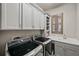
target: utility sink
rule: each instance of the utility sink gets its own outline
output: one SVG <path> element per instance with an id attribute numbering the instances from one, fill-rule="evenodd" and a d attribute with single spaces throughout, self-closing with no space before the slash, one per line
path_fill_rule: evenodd
<path id="1" fill-rule="evenodd" d="M 34 40 L 37 42 L 41 44 L 42 44 L 43 50 L 43 54 L 45 57 L 48 53 L 50 56 L 51 52 L 51 43 L 52 41 L 48 38 L 42 37 L 38 37 Z"/>
<path id="2" fill-rule="evenodd" d="M 33 41 L 29 41 L 31 40 L 25 42 L 21 42 L 8 47 L 9 54 L 12 56 L 20 56 L 24 55 L 28 53 L 34 49 L 38 46 L 40 45 L 38 44 Z"/>
<path id="3" fill-rule="evenodd" d="M 39 37 L 35 39 L 36 41 L 43 42 L 47 41 L 49 38 L 41 37 Z"/>

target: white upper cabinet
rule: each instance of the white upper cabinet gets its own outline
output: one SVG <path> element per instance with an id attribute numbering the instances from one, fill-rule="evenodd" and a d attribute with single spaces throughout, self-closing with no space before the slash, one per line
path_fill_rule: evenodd
<path id="1" fill-rule="evenodd" d="M 2 15 L 1 25 L 1 29 L 19 29 L 20 28 L 19 25 L 20 27 L 19 21 L 20 17 L 19 16 L 19 4 L 15 3 L 6 3 L 2 4 L 2 11 L 1 15 Z"/>
<path id="2" fill-rule="evenodd" d="M 40 9 L 36 7 L 31 4 L 25 4 L 27 3 L 22 4 L 18 3 L 2 3 L 1 6 L 2 7 L 1 10 L 2 8 L 1 12 L 2 10 L 1 15 L 1 29 L 13 29 L 11 30 L 16 29 L 44 29 L 45 21 L 45 17 L 43 13 L 39 10 Z"/>
<path id="3" fill-rule="evenodd" d="M 29 4 L 23 4 L 23 29 L 44 29 L 44 24 L 45 18 L 43 13 L 35 7 Z"/>
<path id="4" fill-rule="evenodd" d="M 30 4 L 23 4 L 23 29 L 32 29 L 33 25 L 32 26 L 33 22 L 33 17 L 32 12 L 32 8 Z"/>
<path id="5" fill-rule="evenodd" d="M 33 10 L 33 28 L 36 29 L 40 29 L 40 24 L 39 22 L 40 18 L 39 20 L 40 17 L 39 10 L 34 7 L 32 8 Z"/>
<path id="6" fill-rule="evenodd" d="M 45 22 L 45 18 L 44 13 L 43 13 L 34 7 L 33 8 L 33 18 L 34 16 L 33 21 L 34 24 L 33 25 L 35 29 L 44 29 Z"/>

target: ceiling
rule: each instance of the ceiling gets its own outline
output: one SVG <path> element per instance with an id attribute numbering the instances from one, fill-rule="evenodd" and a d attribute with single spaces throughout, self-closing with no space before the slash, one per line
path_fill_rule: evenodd
<path id="1" fill-rule="evenodd" d="M 64 4 L 65 3 L 38 3 L 36 4 L 40 6 L 38 7 L 41 7 L 44 11 L 48 11 L 47 10 L 55 8 L 60 6 Z"/>

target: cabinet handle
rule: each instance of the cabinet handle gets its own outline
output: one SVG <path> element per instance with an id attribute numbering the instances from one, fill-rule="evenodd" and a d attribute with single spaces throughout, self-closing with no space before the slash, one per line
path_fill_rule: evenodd
<path id="1" fill-rule="evenodd" d="M 34 25 L 32 25 L 32 28 L 34 28 Z"/>
<path id="2" fill-rule="evenodd" d="M 23 16 L 22 17 L 23 14 L 23 4 L 21 2 L 19 5 L 19 26 L 22 30 L 22 23 L 23 21 L 22 22 Z"/>
<path id="3" fill-rule="evenodd" d="M 21 28 L 21 4 L 19 4 L 19 28 Z"/>

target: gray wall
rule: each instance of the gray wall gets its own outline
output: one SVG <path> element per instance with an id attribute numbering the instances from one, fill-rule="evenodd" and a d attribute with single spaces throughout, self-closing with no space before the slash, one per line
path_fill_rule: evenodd
<path id="1" fill-rule="evenodd" d="M 20 30 L 4 30 L 2 31 L 1 29 L 0 34 L 0 55 L 5 55 L 5 44 L 6 42 L 11 40 L 11 38 L 18 36 L 24 37 L 28 37 L 32 35 L 39 34 L 40 34 L 40 31 L 38 30 L 26 30 L 28 31 L 22 30 L 24 31 Z"/>

